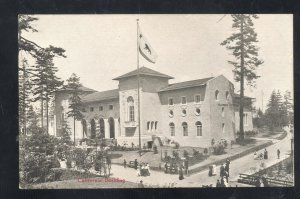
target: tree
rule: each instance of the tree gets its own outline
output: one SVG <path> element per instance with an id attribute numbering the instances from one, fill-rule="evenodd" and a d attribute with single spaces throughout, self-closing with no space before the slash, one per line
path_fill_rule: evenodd
<path id="1" fill-rule="evenodd" d="M 70 89 L 70 97 L 69 99 L 70 103 L 68 108 L 71 110 L 67 112 L 67 116 L 69 117 L 73 117 L 74 121 L 74 146 L 75 144 L 75 131 L 76 133 L 75 126 L 75 121 L 77 120 L 81 120 L 83 119 L 83 115 L 81 111 L 83 110 L 83 105 L 80 96 L 80 87 L 82 86 L 80 83 L 80 78 L 76 76 L 77 75 L 73 73 L 69 79 L 67 79 L 67 88 Z"/>
<path id="2" fill-rule="evenodd" d="M 285 91 L 284 95 L 283 108 L 285 111 L 287 115 L 287 125 L 293 123 L 293 105 L 292 101 L 291 92 L 287 90 L 288 91 Z"/>
<path id="3" fill-rule="evenodd" d="M 273 132 L 275 127 L 281 126 L 280 125 L 280 113 L 278 100 L 277 95 L 275 91 L 274 90 L 271 94 L 269 101 L 267 105 L 266 113 L 265 113 L 268 126 L 270 127 L 271 132 Z"/>
<path id="4" fill-rule="evenodd" d="M 235 81 L 240 82 L 240 108 L 239 112 L 240 118 L 240 139 L 243 140 L 244 138 L 243 111 L 244 107 L 244 80 L 246 79 L 248 85 L 255 86 L 255 80 L 260 77 L 256 73 L 256 68 L 264 62 L 258 58 L 258 47 L 254 44 L 258 42 L 257 38 L 257 34 L 254 29 L 254 25 L 252 19 L 257 19 L 258 17 L 257 15 L 249 14 L 232 14 L 233 22 L 232 26 L 234 33 L 220 44 L 223 45 L 229 50 L 233 52 L 233 56 L 235 57 L 235 61 L 227 61 L 234 66 L 233 72 Z"/>
<path id="5" fill-rule="evenodd" d="M 27 112 L 27 116 L 25 117 L 27 117 L 28 127 L 28 132 L 31 134 L 38 131 L 37 129 L 39 128 L 38 125 L 38 117 L 39 117 L 38 115 L 34 110 L 32 105 L 30 105 Z"/>
<path id="6" fill-rule="evenodd" d="M 33 93 L 34 97 L 33 102 L 40 101 L 41 103 L 41 127 L 44 128 L 44 101 L 46 106 L 47 122 L 47 134 L 48 132 L 48 107 L 49 97 L 52 93 L 60 88 L 64 84 L 56 75 L 58 69 L 54 65 L 53 60 L 54 62 L 54 57 L 66 57 L 64 54 L 65 50 L 61 48 L 55 47 L 50 45 L 50 46 L 44 49 L 40 49 L 34 56 L 36 59 L 36 64 L 33 69 L 35 76 L 32 80 L 35 86 Z"/>

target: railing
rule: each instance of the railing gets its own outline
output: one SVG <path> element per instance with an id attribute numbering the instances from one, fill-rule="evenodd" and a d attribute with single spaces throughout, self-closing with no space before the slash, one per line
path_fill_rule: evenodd
<path id="1" fill-rule="evenodd" d="M 262 177 L 260 176 L 255 175 L 239 174 L 238 184 L 239 183 L 248 184 L 250 185 L 254 185 L 255 187 L 258 178 Z M 290 181 L 275 179 L 265 177 L 266 180 L 269 186 L 282 186 L 286 187 L 290 186 L 294 186 L 294 183 Z"/>

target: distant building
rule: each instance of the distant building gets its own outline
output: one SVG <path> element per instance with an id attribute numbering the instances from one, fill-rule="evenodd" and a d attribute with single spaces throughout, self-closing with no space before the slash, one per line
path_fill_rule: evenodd
<path id="1" fill-rule="evenodd" d="M 141 136 L 142 146 L 152 147 L 153 142 L 157 139 L 164 143 L 168 143 L 172 141 L 178 142 L 182 146 L 188 146 L 207 147 L 211 145 L 211 140 L 214 139 L 216 143 L 222 139 L 229 141 L 236 139 L 236 134 L 239 124 L 238 103 L 239 97 L 234 92 L 234 87 L 232 83 L 222 75 L 219 76 L 177 83 L 169 84 L 169 80 L 174 78 L 145 67 L 140 67 L 140 114 Z M 94 138 L 98 135 L 102 135 L 105 139 L 116 139 L 118 144 L 131 146 L 131 142 L 138 146 L 139 133 L 138 129 L 138 101 L 137 78 L 137 70 L 135 70 L 113 79 L 119 82 L 118 89 L 100 92 L 84 87 L 81 88 L 84 105 L 83 113 L 85 118 L 81 121 L 76 121 L 76 143 L 83 138 Z M 68 89 L 56 92 L 54 110 L 55 110 L 53 135 L 60 136 L 63 121 L 67 121 L 73 133 L 73 118 L 67 118 L 69 93 Z M 245 130 L 253 130 L 252 120 L 251 103 L 252 98 L 245 97 L 245 103 L 247 106 L 245 109 Z M 74 139 L 72 134 L 71 138 Z"/>

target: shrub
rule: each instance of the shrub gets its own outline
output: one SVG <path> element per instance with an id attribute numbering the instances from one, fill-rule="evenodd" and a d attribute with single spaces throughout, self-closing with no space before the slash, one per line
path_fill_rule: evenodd
<path id="1" fill-rule="evenodd" d="M 216 155 L 220 155 L 225 153 L 225 146 L 223 144 L 219 144 L 219 145 L 213 147 L 214 151 L 215 156 Z"/>
<path id="2" fill-rule="evenodd" d="M 211 146 L 214 146 L 215 142 L 215 141 L 214 137 L 211 141 Z"/>
<path id="3" fill-rule="evenodd" d="M 158 154 L 158 150 L 156 145 L 153 146 L 154 154 Z"/>
<path id="4" fill-rule="evenodd" d="M 199 151 L 194 149 L 193 150 L 193 156 L 197 156 L 199 153 Z"/>
<path id="5" fill-rule="evenodd" d="M 208 148 L 204 148 L 203 154 L 204 153 L 206 156 L 208 153 Z"/>
<path id="6" fill-rule="evenodd" d="M 183 155 L 186 159 L 187 157 L 188 159 L 189 155 L 188 151 L 184 150 Z"/>
<path id="7" fill-rule="evenodd" d="M 178 142 L 174 142 L 175 146 L 174 148 L 177 149 L 179 149 L 180 145 Z"/>
<path id="8" fill-rule="evenodd" d="M 172 152 L 173 156 L 176 160 L 179 159 L 179 153 L 176 151 L 174 151 Z"/>

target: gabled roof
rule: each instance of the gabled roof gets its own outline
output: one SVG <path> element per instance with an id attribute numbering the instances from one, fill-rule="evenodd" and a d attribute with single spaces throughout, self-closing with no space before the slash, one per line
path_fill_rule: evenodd
<path id="1" fill-rule="evenodd" d="M 103 101 L 101 100 L 117 99 L 119 96 L 119 90 L 117 89 L 113 89 L 115 90 L 111 90 L 99 92 L 95 92 L 82 97 L 82 102 L 86 103 L 86 102 Z"/>
<path id="2" fill-rule="evenodd" d="M 149 68 L 145 67 L 141 67 L 140 69 L 139 67 L 139 71 L 140 75 L 144 75 L 151 76 L 161 77 L 169 79 L 173 79 L 173 77 L 169 76 L 153 70 Z M 117 80 L 122 79 L 128 77 L 136 76 L 138 74 L 138 70 L 136 70 L 138 69 L 134 70 L 118 77 L 117 77 L 112 80 Z"/>
<path id="3" fill-rule="evenodd" d="M 240 98 L 240 94 L 234 93 L 233 97 L 236 98 Z M 251 97 L 245 96 L 243 97 L 246 99 L 256 99 Z"/>
<path id="4" fill-rule="evenodd" d="M 179 89 L 191 87 L 200 86 L 205 85 L 207 82 L 208 81 L 214 77 L 208 77 L 210 78 L 206 78 L 194 80 L 182 82 L 171 84 L 170 84 L 167 86 L 163 88 L 158 92 L 161 92 L 166 91 Z"/>

